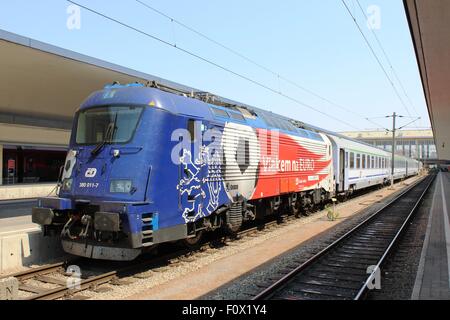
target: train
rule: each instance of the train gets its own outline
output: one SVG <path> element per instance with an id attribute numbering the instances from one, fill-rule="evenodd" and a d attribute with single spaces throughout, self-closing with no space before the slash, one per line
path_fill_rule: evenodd
<path id="1" fill-rule="evenodd" d="M 132 83 L 123 85 L 115 83 L 91 94 L 75 113 L 68 153 L 59 178 L 57 196 L 38 199 L 38 205 L 32 209 L 32 220 L 43 227 L 44 236 L 60 236 L 63 249 L 70 254 L 95 259 L 129 261 L 163 243 L 183 241 L 188 246 L 197 246 L 204 233 L 220 229 L 235 234 L 246 222 L 285 212 L 297 215 L 308 212 L 331 201 L 335 197 L 345 197 L 358 190 L 372 186 L 388 184 L 391 177 L 391 156 L 388 152 L 325 130 L 307 126 L 302 122 L 261 109 L 222 101 L 209 94 L 185 92 L 153 83 L 149 84 Z M 422 164 L 416 160 L 396 155 L 394 179 L 402 179 L 419 173 Z"/>

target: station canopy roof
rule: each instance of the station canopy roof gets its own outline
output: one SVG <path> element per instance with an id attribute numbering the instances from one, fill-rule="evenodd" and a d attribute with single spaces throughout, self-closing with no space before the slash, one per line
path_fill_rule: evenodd
<path id="1" fill-rule="evenodd" d="M 195 90 L 157 77 L 133 70 L 61 48 L 5 31 L 0 29 L 0 122 L 69 129 L 74 113 L 84 99 L 93 91 L 101 89 L 107 84 L 116 81 L 124 83 L 155 81 L 161 84 L 187 91 Z"/>
<path id="2" fill-rule="evenodd" d="M 187 92 L 201 93 L 203 91 L 157 77 L 58 47 L 9 32 L 0 29 L 0 123 L 34 126 L 34 127 L 53 128 L 70 130 L 73 116 L 83 100 L 93 92 L 102 88 L 107 84 L 117 81 L 123 84 L 137 82 L 145 83 L 149 81 L 155 81 L 159 84 Z M 259 113 L 269 113 L 260 109 L 222 97 L 214 95 L 218 102 L 247 107 Z M 342 135 L 302 122 L 298 122 L 302 127 L 327 133 L 344 138 Z"/>
<path id="3" fill-rule="evenodd" d="M 439 159 L 444 160 L 450 160 L 450 1 L 446 0 L 404 0 L 404 4 L 415 49 L 428 109 L 436 144 Z"/>

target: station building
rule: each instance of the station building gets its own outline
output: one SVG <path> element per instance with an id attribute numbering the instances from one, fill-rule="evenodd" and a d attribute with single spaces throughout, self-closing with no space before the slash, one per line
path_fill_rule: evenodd
<path id="1" fill-rule="evenodd" d="M 438 158 L 436 146 L 434 140 L 433 133 L 431 129 L 427 130 L 405 130 L 397 131 L 396 136 L 396 153 L 402 155 L 416 159 L 425 162 L 435 162 Z M 392 133 L 385 130 L 378 130 L 376 131 L 360 131 L 342 132 L 342 134 L 351 138 L 356 139 L 383 149 L 387 151 L 392 151 Z"/>
<path id="2" fill-rule="evenodd" d="M 80 105 L 91 93 L 115 81 L 122 83 L 145 83 L 155 81 L 160 84 L 186 91 L 200 91 L 195 89 L 180 85 L 160 78 L 87 56 L 2 30 L 0 30 L 0 184 L 0 200 L 46 196 L 54 189 L 59 173 L 60 168 L 64 163 L 72 125 L 73 116 Z"/>

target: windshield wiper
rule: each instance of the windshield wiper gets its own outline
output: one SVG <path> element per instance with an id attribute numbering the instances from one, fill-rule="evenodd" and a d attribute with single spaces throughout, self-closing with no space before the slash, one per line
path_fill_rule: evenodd
<path id="1" fill-rule="evenodd" d="M 91 151 L 91 155 L 96 156 L 104 146 L 105 144 L 110 143 L 111 143 L 116 129 L 117 115 L 117 113 L 116 113 L 114 121 L 109 123 L 108 126 L 104 139 L 96 145 L 96 147 Z"/>

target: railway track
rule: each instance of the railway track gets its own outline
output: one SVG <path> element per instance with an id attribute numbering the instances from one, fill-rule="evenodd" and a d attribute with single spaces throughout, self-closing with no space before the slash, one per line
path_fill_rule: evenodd
<path id="1" fill-rule="evenodd" d="M 298 219 L 291 215 L 281 215 L 271 220 L 252 226 L 250 226 L 236 234 L 237 237 L 223 237 L 220 239 L 215 238 L 196 249 L 184 249 L 172 251 L 157 257 L 148 257 L 131 262 L 128 262 L 126 266 L 114 267 L 91 267 L 92 261 L 80 258 L 58 263 L 30 269 L 19 273 L 7 275 L 10 277 L 16 277 L 19 281 L 19 290 L 26 293 L 21 299 L 26 300 L 83 299 L 88 298 L 79 294 L 86 290 L 95 290 L 103 284 L 110 283 L 117 285 L 128 284 L 130 281 L 122 281 L 123 278 L 141 277 L 138 275 L 157 268 L 165 269 L 176 265 L 180 262 L 189 260 L 191 256 L 195 258 L 195 254 L 201 254 L 210 249 L 215 249 L 220 248 L 221 244 L 245 237 L 257 236 L 261 232 L 265 232 L 274 228 L 281 227 L 293 220 Z M 66 272 L 69 265 L 79 265 L 83 272 L 80 281 L 76 287 L 69 287 L 68 282 L 73 275 Z M 30 279 L 33 284 L 28 284 Z M 88 274 L 87 278 L 84 274 Z"/>
<path id="2" fill-rule="evenodd" d="M 20 298 L 23 300 L 45 300 L 68 299 L 84 299 L 89 298 L 79 294 L 86 290 L 95 290 L 103 284 L 125 285 L 131 282 L 122 278 L 130 278 L 134 276 L 140 277 L 139 275 L 156 268 L 165 269 L 184 261 L 189 261 L 189 257 L 199 253 L 201 254 L 210 249 L 214 250 L 221 246 L 218 244 L 236 240 L 248 236 L 253 236 L 259 233 L 282 225 L 288 222 L 295 218 L 291 216 L 281 216 L 276 220 L 270 221 L 254 226 L 248 228 L 239 232 L 232 238 L 228 237 L 220 239 L 214 239 L 205 243 L 196 249 L 190 249 L 188 248 L 172 251 L 157 257 L 139 259 L 136 261 L 128 262 L 127 265 L 115 268 L 104 268 L 103 273 L 101 267 L 89 265 L 94 262 L 82 258 L 78 258 L 63 262 L 43 266 L 8 275 L 7 277 L 16 277 L 19 281 L 19 291 L 27 293 Z M 76 283 L 72 281 L 74 274 L 66 271 L 70 265 L 79 265 L 82 272 L 80 281 Z M 31 279 L 32 284 L 29 283 Z"/>
<path id="3" fill-rule="evenodd" d="M 409 187 L 379 210 L 326 248 L 301 265 L 292 267 L 283 274 L 274 275 L 275 282 L 262 289 L 258 294 L 254 296 L 252 300 L 356 300 L 363 299 L 371 286 L 375 285 L 380 269 L 387 257 L 394 249 L 397 242 L 403 233 L 436 176 L 428 176 Z"/>

